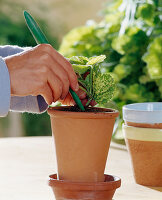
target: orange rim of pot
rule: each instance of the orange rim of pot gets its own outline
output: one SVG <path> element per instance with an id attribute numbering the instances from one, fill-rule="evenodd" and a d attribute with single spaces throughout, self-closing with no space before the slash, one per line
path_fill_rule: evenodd
<path id="1" fill-rule="evenodd" d="M 121 185 L 121 180 L 120 178 L 116 176 L 110 175 L 105 174 L 105 181 L 103 182 L 75 182 L 64 180 L 58 180 L 57 178 L 57 174 L 54 174 L 49 176 L 49 183 L 48 181 L 49 186 L 54 187 L 61 187 L 62 189 L 66 189 L 77 190 L 79 186 L 79 190 L 89 190 L 87 191 L 96 190 L 114 190 L 120 187 Z"/>
<path id="2" fill-rule="evenodd" d="M 73 118 L 93 118 L 91 119 L 96 118 L 115 118 L 119 116 L 119 111 L 112 109 L 107 108 L 103 108 L 94 107 L 93 109 L 95 108 L 96 112 L 95 111 L 93 112 L 80 112 L 68 111 L 69 108 L 71 108 L 71 106 L 60 106 L 58 107 L 50 107 L 48 110 L 48 114 L 52 116 L 53 117 L 70 118 L 68 117 Z M 90 110 L 93 108 L 91 107 L 88 109 Z M 66 111 L 64 110 L 67 109 Z"/>

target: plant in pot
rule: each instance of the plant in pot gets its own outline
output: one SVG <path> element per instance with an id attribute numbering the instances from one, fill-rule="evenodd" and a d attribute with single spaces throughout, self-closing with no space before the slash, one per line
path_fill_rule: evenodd
<path id="1" fill-rule="evenodd" d="M 109 147 L 115 120 L 119 113 L 118 111 L 112 109 L 96 108 L 89 106 L 93 100 L 99 103 L 106 103 L 113 97 L 115 90 L 115 82 L 109 73 L 102 73 L 101 71 L 100 64 L 105 60 L 105 55 L 98 56 L 89 58 L 80 56 L 76 56 L 69 59 L 78 77 L 78 81 L 82 90 L 86 92 L 87 96 L 87 101 L 85 109 L 77 99 L 76 95 L 70 88 L 69 90 L 76 102 L 78 103 L 79 107 L 75 106 L 71 106 L 50 107 L 48 110 L 51 120 L 52 130 L 55 143 L 58 169 L 58 173 L 50 176 L 49 184 L 53 190 L 57 200 L 94 200 L 92 199 L 101 200 L 111 200 L 116 189 L 116 188 L 120 187 L 121 182 L 120 178 L 109 175 L 104 175 L 105 168 Z M 37 43 L 49 43 L 32 17 L 25 11 L 24 13 L 27 24 Z"/>
<path id="2" fill-rule="evenodd" d="M 92 99 L 98 103 L 104 103 L 109 101 L 113 97 L 115 90 L 115 82 L 109 73 L 101 73 L 100 64 L 105 60 L 105 55 L 98 56 L 89 58 L 81 56 L 75 56 L 70 58 L 69 60 L 73 67 L 78 77 L 78 81 L 81 89 L 87 93 L 87 102 L 85 107 L 85 111 L 81 111 L 77 106 L 72 106 L 50 107 L 48 110 L 51 120 L 52 129 L 56 151 L 58 171 L 57 176 L 55 175 L 50 176 L 49 184 L 52 186 L 56 199 L 60 200 L 63 199 L 96 199 L 101 200 L 112 199 L 114 192 L 121 185 L 120 178 L 104 174 L 105 167 L 115 119 L 119 114 L 117 110 L 92 107 L 90 105 Z"/>

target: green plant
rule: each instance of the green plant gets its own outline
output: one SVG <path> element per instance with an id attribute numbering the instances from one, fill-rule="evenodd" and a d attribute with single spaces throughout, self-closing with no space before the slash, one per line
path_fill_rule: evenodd
<path id="1" fill-rule="evenodd" d="M 98 23 L 92 20 L 88 21 L 85 26 L 78 27 L 72 30 L 65 36 L 59 49 L 60 53 L 67 57 L 76 56 L 84 56 L 89 57 L 93 56 L 106 55 L 106 59 L 100 64 L 101 72 L 109 72 L 115 80 L 117 84 L 117 90 L 111 102 L 107 103 L 100 102 L 97 106 L 104 107 L 111 107 L 117 109 L 122 113 L 122 108 L 124 104 L 143 102 L 149 102 L 153 101 L 155 102 L 162 101 L 162 63 L 161 59 L 162 55 L 162 19 L 162 6 L 159 0 L 115 0 L 110 5 L 109 2 L 102 12 L 103 16 L 103 20 Z M 112 138 L 116 138 L 118 142 L 123 143 L 123 136 L 121 131 L 118 131 L 116 135 Z M 122 123 L 122 115 L 119 121 L 119 127 Z"/>
<path id="2" fill-rule="evenodd" d="M 83 56 L 74 56 L 69 59 L 70 63 L 71 63 L 74 70 L 78 76 L 78 80 L 80 84 L 80 88 L 84 91 L 85 91 L 88 97 L 88 101 L 86 105 L 87 106 L 89 105 L 92 100 L 94 100 L 98 103 L 102 103 L 102 104 L 106 103 L 111 100 L 114 94 L 115 90 L 115 84 L 114 80 L 110 74 L 106 72 L 104 73 L 101 72 L 100 64 L 103 62 L 106 57 L 107 56 L 101 55 L 99 56 L 92 57 L 88 58 Z"/>
<path id="3" fill-rule="evenodd" d="M 162 101 L 162 63 L 160 58 L 162 57 L 162 48 L 161 50 L 162 43 L 161 39 L 162 29 L 161 12 L 162 8 L 159 0 L 145 0 L 141 1 L 125 0 L 115 0 L 112 4 L 108 4 L 106 8 L 102 11 L 104 18 L 99 24 L 93 21 L 88 21 L 86 25 L 72 30 L 65 36 L 59 49 L 62 54 L 67 57 L 76 56 L 84 56 L 89 57 L 93 56 L 106 55 L 106 59 L 101 64 L 101 71 L 106 71 L 111 73 L 117 83 L 117 93 L 112 100 L 117 104 L 118 109 L 121 110 L 122 106 L 129 103 L 149 101 Z M 100 106 L 104 106 L 106 107 L 111 104 L 106 104 L 100 103 Z"/>

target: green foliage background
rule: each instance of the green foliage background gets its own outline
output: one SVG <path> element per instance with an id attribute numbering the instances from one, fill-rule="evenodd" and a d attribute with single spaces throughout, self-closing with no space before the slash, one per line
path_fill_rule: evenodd
<path id="1" fill-rule="evenodd" d="M 161 62 L 162 54 L 162 8 L 161 1 L 155 0 L 143 0 L 139 1 L 133 0 L 115 0 L 110 6 L 109 3 L 102 12 L 103 16 L 103 20 L 99 23 L 91 20 L 84 26 L 73 29 L 65 36 L 59 50 L 65 57 L 78 56 L 95 56 L 103 54 L 107 57 L 102 65 L 102 70 L 110 72 L 117 82 L 118 88 L 118 92 L 113 99 L 120 111 L 123 105 L 136 102 L 154 102 L 162 101 L 162 60 Z M 109 103 L 105 105 L 99 105 L 106 107 L 110 105 Z"/>

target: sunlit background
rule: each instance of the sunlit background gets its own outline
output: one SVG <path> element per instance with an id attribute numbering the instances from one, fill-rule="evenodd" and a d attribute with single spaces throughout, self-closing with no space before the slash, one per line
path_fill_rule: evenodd
<path id="1" fill-rule="evenodd" d="M 5 44 L 24 46 L 35 46 L 35 42 L 25 24 L 23 16 L 23 10 L 29 11 L 39 23 L 53 47 L 60 51 L 64 56 L 69 57 L 75 55 L 91 56 L 104 54 L 108 57 L 103 65 L 103 70 L 109 71 L 115 79 L 118 86 L 118 90 L 112 102 L 106 105 L 98 105 L 104 107 L 112 107 L 121 110 L 122 106 L 126 104 L 135 102 L 162 101 L 162 63 L 160 57 L 162 57 L 162 8 L 158 0 L 143 1 L 123 0 L 110 1 L 106 0 L 26 0 L 0 0 L 0 45 L 7 45 Z M 50 122 L 47 112 L 41 115 L 9 113 L 7 117 L 0 119 L 0 137 L 17 136 L 30 136 L 51 135 Z"/>

